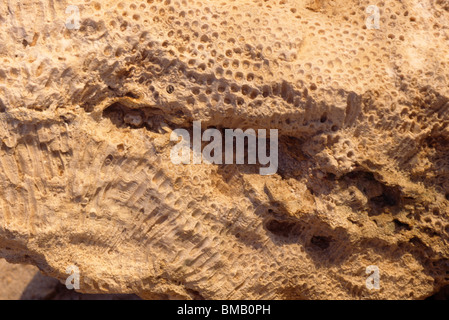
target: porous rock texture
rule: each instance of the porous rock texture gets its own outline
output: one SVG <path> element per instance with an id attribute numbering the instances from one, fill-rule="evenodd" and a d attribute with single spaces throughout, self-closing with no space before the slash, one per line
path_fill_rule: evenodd
<path id="1" fill-rule="evenodd" d="M 424 299 L 448 284 L 449 110 L 449 4 L 447 0 L 360 1 L 240 0 L 215 1 L 163 0 L 128 1 L 6 0 L 0 4 L 0 256 L 11 262 L 33 263 L 46 274 L 64 281 L 68 265 L 79 266 L 82 293 L 135 293 L 144 298 L 221 299 Z M 173 164 L 170 160 L 170 132 L 176 128 L 191 129 L 194 120 L 201 120 L 204 128 L 279 129 L 279 169 L 275 175 L 261 176 L 257 165 Z M 380 8 L 380 29 L 368 29 L 365 24 L 369 4 Z M 379 267 L 380 290 L 366 288 L 367 266 Z M 66 7 L 75 5 L 79 8 L 80 29 L 69 29 L 65 23 L 75 14 Z"/>

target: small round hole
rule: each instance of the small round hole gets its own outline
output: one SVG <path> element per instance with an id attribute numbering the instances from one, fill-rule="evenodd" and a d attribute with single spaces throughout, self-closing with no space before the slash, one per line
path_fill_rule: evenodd
<path id="1" fill-rule="evenodd" d="M 173 86 L 172 85 L 168 85 L 166 89 L 167 93 L 172 94 L 174 91 L 175 90 Z"/>

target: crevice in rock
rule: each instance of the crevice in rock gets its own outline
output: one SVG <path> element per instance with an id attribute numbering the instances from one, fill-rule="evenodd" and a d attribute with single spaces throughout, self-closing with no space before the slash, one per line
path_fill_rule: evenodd
<path id="1" fill-rule="evenodd" d="M 295 221 L 281 220 L 274 219 L 270 219 L 265 223 L 265 227 L 268 231 L 277 236 L 289 239 L 297 237 L 301 234 L 301 227 L 299 223 Z"/>
<path id="2" fill-rule="evenodd" d="M 324 250 L 328 248 L 333 240 L 332 237 L 320 236 L 313 236 L 310 241 L 311 245 L 320 249 L 320 250 Z"/>

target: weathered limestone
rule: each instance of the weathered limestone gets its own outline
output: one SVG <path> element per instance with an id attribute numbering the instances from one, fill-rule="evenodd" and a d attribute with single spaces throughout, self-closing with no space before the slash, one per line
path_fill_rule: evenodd
<path id="1" fill-rule="evenodd" d="M 0 5 L 0 255 L 9 261 L 35 264 L 46 274 L 65 281 L 67 266 L 79 266 L 82 293 L 135 293 L 144 298 L 225 299 L 418 299 L 428 297 L 448 283 L 449 110 L 449 14 L 447 1 L 414 0 L 394 1 L 251 1 L 171 0 L 123 1 L 9 0 Z M 170 160 L 170 132 L 177 128 L 191 129 L 194 120 L 210 128 L 279 129 L 279 169 L 275 175 L 261 176 L 256 165 L 174 165 Z M 380 273 L 380 290 L 366 288 L 366 267 L 376 265 Z M 380 29 L 368 29 L 365 24 L 369 4 L 380 8 Z M 79 9 L 79 29 L 75 28 L 77 17 L 73 4 Z"/>

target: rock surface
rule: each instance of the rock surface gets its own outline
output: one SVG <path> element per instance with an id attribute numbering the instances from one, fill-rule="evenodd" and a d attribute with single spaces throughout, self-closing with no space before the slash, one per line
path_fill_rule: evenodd
<path id="1" fill-rule="evenodd" d="M 0 259 L 0 300 L 89 300 L 135 300 L 139 299 L 136 295 L 104 294 L 82 294 L 68 289 L 56 279 L 41 274 L 36 267 L 28 265 L 11 264 L 6 262 L 4 259 Z"/>
<path id="2" fill-rule="evenodd" d="M 11 262 L 33 264 L 48 275 L 64 281 L 68 266 L 75 265 L 80 269 L 81 293 L 134 293 L 144 298 L 226 299 L 423 299 L 448 284 L 449 110 L 449 3 L 443 0 L 365 1 L 344 0 L 326 1 L 201 0 L 92 1 L 15 0 L 0 3 L 0 256 Z M 170 160 L 170 131 L 180 127 L 190 130 L 196 119 L 205 127 L 279 129 L 279 167 L 276 175 L 260 176 L 257 165 L 173 164 Z M 380 8 L 380 29 L 368 29 L 365 24 L 369 4 Z M 378 266 L 381 288 L 368 290 L 366 267 Z"/>

